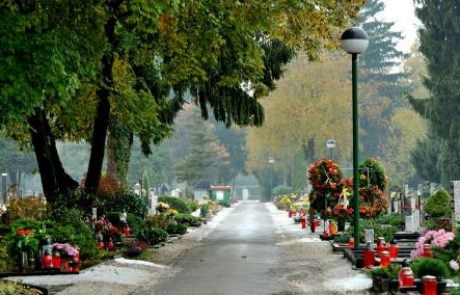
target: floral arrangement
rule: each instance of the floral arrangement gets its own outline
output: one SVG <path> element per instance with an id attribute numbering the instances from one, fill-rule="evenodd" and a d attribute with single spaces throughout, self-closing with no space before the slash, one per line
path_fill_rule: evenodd
<path id="1" fill-rule="evenodd" d="M 337 206 L 344 196 L 344 192 L 350 187 L 350 180 L 346 179 L 340 169 L 338 164 L 331 160 L 325 158 L 325 159 L 312 163 L 308 170 L 310 184 L 313 186 L 313 191 L 310 197 L 311 206 L 318 211 L 324 216 L 330 214 L 331 210 Z M 327 204 L 327 208 L 325 208 L 325 204 Z"/>
<path id="2" fill-rule="evenodd" d="M 169 204 L 163 202 L 159 202 L 156 206 L 156 210 L 159 212 L 163 212 L 162 213 L 167 211 L 170 207 L 169 208 Z"/>
<path id="3" fill-rule="evenodd" d="M 416 244 L 416 249 L 411 252 L 411 257 L 416 258 L 414 257 L 419 257 L 423 256 L 424 250 L 424 245 L 429 244 L 435 247 L 440 248 L 444 248 L 448 243 L 454 239 L 454 233 L 445 231 L 444 229 L 441 229 L 437 231 L 431 230 L 427 231 L 424 235 L 419 238 Z"/>
<path id="4" fill-rule="evenodd" d="M 361 217 L 366 218 L 376 218 L 387 212 L 388 204 L 386 197 L 384 192 L 380 190 L 378 186 L 374 185 L 368 187 L 364 187 L 360 188 L 360 209 L 359 207 Z"/>
<path id="5" fill-rule="evenodd" d="M 20 251 L 33 251 L 37 249 L 39 241 L 38 240 L 35 236 L 33 231 L 29 229 L 23 229 L 21 228 L 17 230 L 15 240 L 16 248 Z"/>
<path id="6" fill-rule="evenodd" d="M 170 216 L 176 216 L 180 213 L 176 210 L 174 209 L 168 209 L 167 211 L 167 215 Z"/>
<path id="7" fill-rule="evenodd" d="M 281 210 L 288 210 L 293 202 L 290 196 L 286 195 L 281 195 L 283 196 L 278 197 L 276 201 L 276 207 Z"/>
<path id="8" fill-rule="evenodd" d="M 345 207 L 343 204 L 338 204 L 331 212 L 331 217 L 335 220 L 339 222 L 344 222 L 350 219 L 353 213 L 353 210 L 354 209 Z"/>
<path id="9" fill-rule="evenodd" d="M 53 250 L 55 250 L 59 251 L 61 255 L 69 257 L 73 257 L 77 255 L 79 252 L 79 250 L 73 246 L 67 243 L 56 243 L 52 245 Z"/>

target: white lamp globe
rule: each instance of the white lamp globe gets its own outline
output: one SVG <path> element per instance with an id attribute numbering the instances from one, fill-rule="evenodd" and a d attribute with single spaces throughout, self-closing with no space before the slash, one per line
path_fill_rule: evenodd
<path id="1" fill-rule="evenodd" d="M 368 46 L 369 41 L 367 33 L 362 29 L 358 27 L 354 27 L 348 29 L 344 31 L 341 37 L 341 48 L 349 54 L 361 54 L 365 52 Z"/>

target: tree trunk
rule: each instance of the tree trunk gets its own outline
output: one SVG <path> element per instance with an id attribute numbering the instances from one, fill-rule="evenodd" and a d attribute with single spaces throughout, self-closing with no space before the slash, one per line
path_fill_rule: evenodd
<path id="1" fill-rule="evenodd" d="M 113 53 L 110 47 L 104 54 L 102 58 L 102 79 L 104 86 L 97 90 L 97 96 L 99 100 L 96 117 L 93 128 L 93 133 L 91 141 L 91 151 L 85 184 L 86 190 L 92 197 L 83 201 L 82 208 L 89 208 L 93 205 L 94 199 L 94 193 L 97 191 L 101 175 L 105 150 L 105 144 L 109 122 L 110 108 L 110 103 L 109 98 L 110 94 L 110 90 L 113 86 L 113 76 L 112 74 L 114 59 Z M 112 16 L 105 25 L 105 34 L 109 44 L 114 45 L 115 38 L 114 34 L 116 19 Z"/>
<path id="2" fill-rule="evenodd" d="M 107 175 L 119 181 L 122 187 L 127 187 L 127 177 L 129 165 L 131 148 L 133 141 L 133 132 L 123 124 L 116 118 L 112 117 L 109 127 L 109 131 L 107 143 Z"/>
<path id="3" fill-rule="evenodd" d="M 29 130 L 31 135 L 33 145 L 39 169 L 44 193 L 48 203 L 53 207 L 57 199 L 61 196 L 67 194 L 78 187 L 78 183 L 74 180 L 65 172 L 57 152 L 55 140 L 45 113 L 41 110 L 37 110 L 28 120 L 30 126 Z"/>

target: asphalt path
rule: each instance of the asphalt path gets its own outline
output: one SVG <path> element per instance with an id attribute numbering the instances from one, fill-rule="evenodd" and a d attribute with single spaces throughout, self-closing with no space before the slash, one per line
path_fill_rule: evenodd
<path id="1" fill-rule="evenodd" d="M 272 294 L 291 294 L 296 292 L 282 281 L 283 251 L 276 243 L 282 238 L 275 232 L 276 228 L 268 210 L 263 203 L 243 203 L 224 219 L 203 241 L 202 245 L 194 249 L 176 261 L 175 265 L 182 269 L 176 275 L 161 284 L 157 285 L 151 294 Z"/>

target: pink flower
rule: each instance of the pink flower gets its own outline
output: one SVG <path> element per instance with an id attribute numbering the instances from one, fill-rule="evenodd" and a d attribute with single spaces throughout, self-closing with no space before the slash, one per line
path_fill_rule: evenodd
<path id="1" fill-rule="evenodd" d="M 457 271 L 460 269 L 460 266 L 458 262 L 454 260 L 450 260 L 452 261 L 449 261 L 449 264 L 450 268 L 456 272 Z"/>

